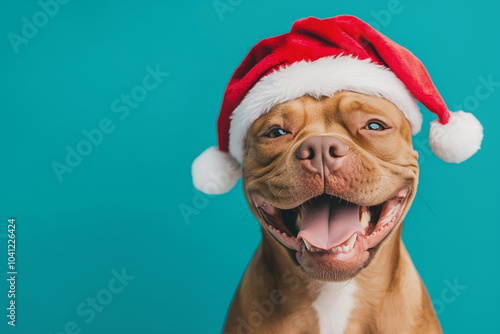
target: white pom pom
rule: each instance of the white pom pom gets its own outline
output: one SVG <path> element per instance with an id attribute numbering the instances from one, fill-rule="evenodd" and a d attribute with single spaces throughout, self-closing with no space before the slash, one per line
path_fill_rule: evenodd
<path id="1" fill-rule="evenodd" d="M 229 153 L 220 151 L 217 147 L 210 147 L 195 159 L 192 165 L 192 174 L 194 187 L 207 194 L 221 194 L 229 192 L 234 187 L 241 175 L 241 168 L 239 164 Z"/>
<path id="2" fill-rule="evenodd" d="M 483 137 L 483 128 L 479 121 L 472 114 L 461 111 L 456 112 L 452 112 L 449 122 L 444 125 L 440 123 L 438 119 L 432 121 L 429 136 L 429 143 L 435 155 L 447 162 L 459 163 L 465 161 L 479 150 Z"/>

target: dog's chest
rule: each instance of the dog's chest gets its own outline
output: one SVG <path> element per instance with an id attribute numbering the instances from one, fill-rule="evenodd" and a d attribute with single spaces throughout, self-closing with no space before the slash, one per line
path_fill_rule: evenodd
<path id="1" fill-rule="evenodd" d="M 345 282 L 326 282 L 321 288 L 320 293 L 317 299 L 313 304 L 319 319 L 320 334 L 343 334 L 348 322 L 351 312 L 355 305 L 354 295 L 357 289 L 356 281 L 352 280 L 347 283 Z"/>

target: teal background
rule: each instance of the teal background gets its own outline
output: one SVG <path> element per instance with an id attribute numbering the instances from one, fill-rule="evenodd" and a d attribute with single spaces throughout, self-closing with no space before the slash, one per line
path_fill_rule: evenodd
<path id="1" fill-rule="evenodd" d="M 206 198 L 193 189 L 190 176 L 191 161 L 205 148 L 216 143 L 215 124 L 224 90 L 231 75 L 251 47 L 261 39 L 289 31 L 294 20 L 311 15 L 323 18 L 349 13 L 376 25 L 381 31 L 416 54 L 425 65 L 451 110 L 468 101 L 464 109 L 474 112 L 486 128 L 482 151 L 461 165 L 444 163 L 430 153 L 427 143 L 428 123 L 435 117 L 425 110 L 423 131 L 413 139 L 420 156 L 421 174 L 418 194 L 404 224 L 404 241 L 436 305 L 445 333 L 500 333 L 500 294 L 498 190 L 500 86 L 493 87 L 488 98 L 473 100 L 482 78 L 500 82 L 499 1 L 422 1 L 400 0 L 398 6 L 392 1 L 221 1 L 231 7 L 219 17 L 211 1 L 71 1 L 60 8 L 27 44 L 21 44 L 17 54 L 8 39 L 9 31 L 21 35 L 24 16 L 29 20 L 42 9 L 36 1 L 4 1 L 0 2 L 0 230 L 0 333 L 71 333 L 72 320 L 81 333 L 220 333 L 231 298 L 260 238 L 258 224 L 252 216 L 242 195 L 241 182 L 230 194 Z M 103 118 L 110 118 L 114 128 L 60 183 L 51 165 L 55 161 L 65 163 L 67 144 L 74 149 L 85 138 L 81 131 L 95 129 Z M 123 121 L 112 111 L 111 103 L 141 84 L 147 68 L 158 66 L 169 74 Z M 7 218 L 17 219 L 17 327 L 7 326 Z M 135 278 L 87 323 L 88 317 L 77 315 L 77 305 L 99 294 L 121 268 Z M 455 280 L 464 288 L 455 295 L 444 289 Z M 185 220 L 180 209 L 189 207 L 195 211 Z"/>

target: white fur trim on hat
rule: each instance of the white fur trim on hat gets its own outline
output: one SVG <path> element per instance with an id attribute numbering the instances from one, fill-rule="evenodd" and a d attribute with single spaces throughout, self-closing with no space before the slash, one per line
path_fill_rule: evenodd
<path id="1" fill-rule="evenodd" d="M 361 60 L 347 56 L 321 58 L 315 61 L 300 61 L 279 69 L 262 78 L 248 93 L 233 113 L 230 128 L 230 139 L 229 146 L 231 154 L 241 163 L 244 155 L 244 140 L 247 132 L 251 125 L 262 115 L 278 104 L 308 95 L 317 98 L 325 96 L 331 96 L 338 91 L 347 90 L 382 97 L 394 103 L 403 113 L 409 122 L 412 134 L 419 133 L 422 122 L 422 115 L 414 97 L 400 79 L 391 71 L 383 66 L 371 63 L 369 59 Z"/>
<path id="2" fill-rule="evenodd" d="M 228 153 L 222 152 L 216 147 L 209 147 L 195 159 L 192 165 L 192 174 L 194 187 L 207 194 L 222 194 L 228 192 L 234 187 L 241 175 L 241 168 L 238 162 Z"/>
<path id="3" fill-rule="evenodd" d="M 474 115 L 461 111 L 456 112 L 452 112 L 448 123 L 444 125 L 440 123 L 438 118 L 431 122 L 431 126 L 429 134 L 429 143 L 435 155 L 447 162 L 459 163 L 465 161 L 479 150 L 483 137 L 483 127 Z"/>

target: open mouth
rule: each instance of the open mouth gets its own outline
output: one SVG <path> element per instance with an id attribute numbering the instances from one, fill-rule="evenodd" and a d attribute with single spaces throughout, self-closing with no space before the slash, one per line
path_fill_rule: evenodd
<path id="1" fill-rule="evenodd" d="M 287 248 L 312 255 L 324 256 L 329 255 L 343 256 L 354 251 L 358 253 L 368 250 L 378 245 L 389 233 L 396 224 L 403 213 L 410 191 L 410 187 L 405 187 L 383 203 L 371 206 L 362 206 L 337 197 L 324 194 L 310 199 L 292 209 L 280 209 L 273 205 L 258 194 L 254 194 L 252 197 L 257 208 L 272 235 Z"/>

